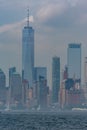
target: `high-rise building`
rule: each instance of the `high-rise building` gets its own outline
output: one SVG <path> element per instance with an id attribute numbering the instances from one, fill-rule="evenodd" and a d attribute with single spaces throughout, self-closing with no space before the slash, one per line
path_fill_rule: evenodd
<path id="1" fill-rule="evenodd" d="M 67 91 L 66 96 L 67 97 L 66 102 L 67 107 L 71 108 L 76 107 L 80 107 L 82 104 L 82 99 L 83 101 L 82 97 L 83 99 L 82 94 L 82 93 L 81 89 L 77 90 L 73 89 L 75 90 L 71 90 Z"/>
<path id="2" fill-rule="evenodd" d="M 67 60 L 68 64 L 68 78 L 72 78 L 78 80 L 82 81 L 81 80 L 81 44 L 72 43 L 68 45 L 68 52 L 67 56 L 68 62 Z"/>
<path id="3" fill-rule="evenodd" d="M 68 77 L 68 69 L 66 65 L 65 68 L 65 69 L 63 73 L 63 80 L 67 79 Z"/>
<path id="4" fill-rule="evenodd" d="M 34 82 L 35 80 L 33 87 L 33 97 L 35 101 L 37 104 L 38 105 L 40 105 L 41 110 L 44 106 L 45 109 L 47 106 L 47 93 L 48 95 L 47 90 L 48 89 L 47 82 L 47 68 L 45 67 L 35 67 L 34 70 Z M 47 84 L 44 84 L 45 83 Z"/>
<path id="5" fill-rule="evenodd" d="M 53 103 L 57 103 L 58 101 L 59 92 L 60 86 L 60 58 L 55 56 L 54 58 L 53 56 L 52 63 L 52 101 Z"/>
<path id="6" fill-rule="evenodd" d="M 45 67 L 35 67 L 34 72 L 34 79 L 35 81 L 39 81 L 39 76 L 41 76 L 45 78 L 46 80 L 47 78 L 47 68 Z"/>
<path id="7" fill-rule="evenodd" d="M 13 67 L 9 68 L 9 88 L 10 86 L 10 80 L 13 73 L 16 72 L 16 67 Z"/>
<path id="8" fill-rule="evenodd" d="M 1 105 L 2 105 L 6 103 L 6 77 L 3 71 L 0 69 L 0 101 Z"/>
<path id="9" fill-rule="evenodd" d="M 11 94 L 10 99 L 11 97 L 10 101 L 11 99 L 11 104 L 13 104 L 17 105 L 22 104 L 22 82 L 20 74 L 19 74 L 15 72 L 15 74 L 14 72 L 11 76 L 10 83 L 10 88 Z"/>
<path id="10" fill-rule="evenodd" d="M 24 106 L 29 107 L 29 86 L 28 81 L 24 80 L 22 82 L 22 92 L 23 104 Z"/>
<path id="11" fill-rule="evenodd" d="M 34 70 L 34 29 L 33 28 L 29 26 L 29 14 L 28 15 L 27 25 L 24 27 L 22 34 L 22 78 L 28 81 L 29 83 L 29 87 L 32 87 L 33 80 Z M 29 11 L 27 12 L 29 13 Z"/>
<path id="12" fill-rule="evenodd" d="M 85 76 L 84 74 L 85 81 L 86 88 L 87 86 L 87 57 L 85 57 L 85 61 L 84 65 L 85 63 L 84 68 L 84 72 Z"/>
<path id="13" fill-rule="evenodd" d="M 47 92 L 48 88 L 47 85 L 47 81 L 44 77 L 40 76 L 39 77 L 39 87 L 38 100 L 38 104 L 40 107 L 40 109 L 46 109 L 47 105 L 47 98 L 48 90 Z"/>

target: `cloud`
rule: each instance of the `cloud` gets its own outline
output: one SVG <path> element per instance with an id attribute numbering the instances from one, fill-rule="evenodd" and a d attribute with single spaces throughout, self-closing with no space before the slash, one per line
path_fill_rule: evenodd
<path id="1" fill-rule="evenodd" d="M 21 21 L 10 24 L 5 24 L 7 25 L 0 26 L 0 33 L 6 32 L 18 27 L 21 27 L 19 26 L 24 25 L 25 22 L 26 24 L 27 18 L 26 18 L 22 20 Z M 30 22 L 34 22 L 33 16 L 30 16 L 29 19 Z"/>
<path id="2" fill-rule="evenodd" d="M 23 10 L 28 8 L 28 7 L 32 8 L 33 6 L 33 11 L 36 7 L 37 9 L 37 6 L 41 3 L 40 0 L 37 1 L 33 0 L 35 1 L 31 0 L 6 0 L 8 1 L 4 0 L 0 0 L 0 9 L 9 10 L 14 11 L 12 10 L 17 11 L 24 9 Z M 35 7 L 35 8 L 34 9 L 34 7 Z"/>
<path id="3" fill-rule="evenodd" d="M 30 13 L 31 11 L 34 17 L 35 15 L 35 22 L 38 22 L 38 24 L 47 25 L 49 27 L 66 27 L 70 26 L 72 27 L 78 24 L 78 20 L 82 22 L 79 22 L 79 24 L 86 24 L 87 22 L 86 16 L 87 12 L 87 6 L 86 8 L 87 3 L 87 0 L 43 0 L 45 1 L 41 0 L 36 1 L 30 0 L 14 0 L 16 1 L 8 0 L 6 3 L 6 0 L 1 0 L 0 3 L 0 11 L 3 12 L 4 15 L 2 16 L 1 17 L 1 24 L 3 21 L 3 16 L 9 18 L 6 16 L 6 13 L 10 11 L 10 13 L 8 13 L 8 15 L 10 18 L 11 19 L 17 21 L 15 20 L 20 18 L 18 17 L 23 17 L 26 8 L 26 11 L 28 6 L 30 7 Z M 17 13 L 17 15 L 14 14 Z M 9 24 L 9 21 L 8 22 Z"/>
<path id="4" fill-rule="evenodd" d="M 0 56 L 1 62 L 0 66 L 3 67 L 3 64 L 7 68 L 12 65 L 19 66 L 20 69 L 19 61 L 18 57 L 19 57 L 21 62 L 21 51 L 18 50 L 21 49 L 22 40 L 21 36 L 24 25 L 26 25 L 26 18 L 22 18 L 27 15 L 27 10 L 28 4 L 30 7 L 30 13 L 34 16 L 31 16 L 30 21 L 35 23 L 33 27 L 35 30 L 35 64 L 40 65 L 44 65 L 48 66 L 48 72 L 49 70 L 49 66 L 51 66 L 51 59 L 53 55 L 56 55 L 63 58 L 61 58 L 61 62 L 62 67 L 65 64 L 67 55 L 67 44 L 74 41 L 77 42 L 81 41 L 84 45 L 87 41 L 87 37 L 86 35 L 87 33 L 86 29 L 87 25 L 87 0 L 36 0 L 14 0 L 16 1 L 8 0 L 0 0 L 0 13 L 1 11 L 0 18 L 0 46 Z M 2 24 L 4 25 L 2 27 L 1 23 Z M 87 47 L 85 47 L 85 51 L 86 49 Z"/>
<path id="5" fill-rule="evenodd" d="M 57 3 L 53 2 L 55 3 L 51 3 L 43 7 L 39 10 L 38 9 L 37 15 L 37 19 L 38 19 L 42 22 L 47 22 L 45 21 L 49 20 L 56 18 L 56 17 L 61 15 L 65 12 L 63 11 L 66 11 L 67 8 L 65 4 L 63 3 Z M 50 22 L 52 21 L 48 21 Z"/>
<path id="6" fill-rule="evenodd" d="M 72 6 L 76 6 L 78 4 L 79 0 L 67 0 L 67 3 L 68 1 L 71 5 Z"/>
<path id="7" fill-rule="evenodd" d="M 48 27 L 52 27 L 55 28 L 53 27 L 58 28 L 56 27 L 63 28 L 67 27 L 72 28 L 78 26 L 80 26 L 84 24 L 87 24 L 87 9 L 86 4 L 87 6 L 87 1 L 85 0 L 81 1 L 83 0 L 62 0 L 62 1 L 60 0 L 56 1 L 58 0 L 54 0 L 54 3 L 53 0 L 49 1 L 51 2 L 47 2 L 47 4 L 38 9 L 36 16 L 37 22 L 42 25 L 44 25 Z"/>

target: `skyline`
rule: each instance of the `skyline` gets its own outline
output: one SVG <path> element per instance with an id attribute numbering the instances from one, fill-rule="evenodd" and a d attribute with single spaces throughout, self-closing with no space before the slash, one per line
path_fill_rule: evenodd
<path id="1" fill-rule="evenodd" d="M 48 73 L 49 76 L 50 74 L 52 59 L 52 57 L 56 55 L 57 56 L 61 58 L 61 71 L 63 68 L 67 61 L 67 49 L 68 44 L 73 42 L 82 44 L 82 48 L 84 48 L 84 51 L 82 51 L 83 56 L 82 54 L 83 60 L 87 54 L 86 50 L 87 46 L 87 40 L 86 36 L 87 30 L 86 32 L 87 22 L 87 12 L 86 5 L 87 1 L 86 0 L 80 1 L 82 0 L 62 0 L 62 3 L 61 0 L 44 0 L 46 1 L 38 0 L 37 2 L 27 1 L 19 1 L 13 1 L 9 0 L 8 2 L 4 1 L 1 1 L 0 10 L 1 14 L 0 29 L 0 62 L 1 60 L 0 66 L 4 71 L 5 69 L 5 73 L 8 73 L 8 68 L 15 66 L 17 67 L 17 70 L 21 72 L 21 59 L 22 31 L 23 28 L 26 23 L 25 17 L 27 16 L 27 8 L 29 3 L 30 13 L 30 22 L 31 20 L 30 26 L 34 26 L 33 27 L 35 31 L 35 66 L 46 66 L 49 68 Z M 84 60 L 81 61 L 84 63 Z"/>

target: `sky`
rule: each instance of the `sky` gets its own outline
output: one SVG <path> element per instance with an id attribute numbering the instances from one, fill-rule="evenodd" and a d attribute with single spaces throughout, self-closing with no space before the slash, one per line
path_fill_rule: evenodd
<path id="1" fill-rule="evenodd" d="M 22 56 L 21 58 L 22 50 L 22 31 L 24 26 L 26 25 L 27 10 L 28 6 L 30 10 L 30 26 L 32 26 L 35 30 L 35 66 L 46 66 L 48 69 L 48 79 L 49 86 L 51 83 L 51 78 L 52 60 L 52 56 L 56 56 L 60 57 L 61 65 L 61 73 L 64 68 L 64 67 L 67 63 L 67 48 L 69 43 L 73 43 L 73 42 L 82 44 L 82 64 L 84 64 L 84 57 L 87 56 L 87 0 L 14 0 L 0 0 L 0 67 L 8 76 L 8 69 L 13 66 L 16 66 L 19 73 L 21 73 L 21 66 L 22 66 L 21 62 Z M 82 68 L 82 72 L 84 72 L 84 68 Z M 84 74 L 82 74 L 83 76 L 84 78 Z"/>

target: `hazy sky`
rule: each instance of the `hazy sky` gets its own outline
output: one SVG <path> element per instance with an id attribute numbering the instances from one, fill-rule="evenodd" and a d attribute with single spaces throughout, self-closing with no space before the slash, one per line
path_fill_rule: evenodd
<path id="1" fill-rule="evenodd" d="M 52 57 L 56 55 L 60 57 L 61 59 L 61 72 L 66 62 L 67 64 L 67 49 L 68 43 L 74 42 L 78 43 L 82 43 L 82 55 L 83 59 L 82 64 L 84 61 L 84 56 L 87 56 L 87 0 L 0 0 L 0 68 L 1 68 L 7 73 L 9 67 L 16 66 L 19 73 L 20 71 L 21 73 L 21 53 L 22 37 L 21 39 L 23 26 L 26 25 L 27 7 L 31 8 L 30 9 L 30 24 L 35 30 L 35 65 L 38 66 L 47 66 L 48 68 L 48 74 L 51 78 L 51 69 Z M 49 81 L 51 84 L 51 79 L 49 77 L 50 81 Z M 84 67 L 83 70 L 84 72 Z"/>

